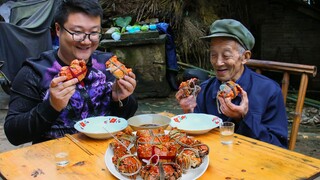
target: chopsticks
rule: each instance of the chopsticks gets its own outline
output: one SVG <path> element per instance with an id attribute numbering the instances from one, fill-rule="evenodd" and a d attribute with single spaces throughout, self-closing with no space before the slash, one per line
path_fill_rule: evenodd
<path id="1" fill-rule="evenodd" d="M 74 137 L 69 134 L 65 134 L 65 136 L 73 142 L 80 148 L 89 155 L 95 155 L 92 153 L 81 144 L 79 140 L 75 139 Z"/>

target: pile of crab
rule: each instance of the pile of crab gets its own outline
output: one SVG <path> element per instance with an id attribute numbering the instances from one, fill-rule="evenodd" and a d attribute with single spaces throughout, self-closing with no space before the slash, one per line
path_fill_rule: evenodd
<path id="1" fill-rule="evenodd" d="M 167 133 L 162 129 L 138 130 L 135 134 L 128 128 L 123 131 L 118 133 L 110 144 L 114 154 L 112 161 L 119 172 L 122 175 L 135 180 L 139 174 L 142 179 L 168 179 L 172 180 L 181 178 L 183 173 L 187 173 L 190 168 L 197 168 L 202 164 L 203 158 L 209 154 L 209 147 L 192 137 L 187 136 L 187 134 L 177 129 L 172 129 Z"/>

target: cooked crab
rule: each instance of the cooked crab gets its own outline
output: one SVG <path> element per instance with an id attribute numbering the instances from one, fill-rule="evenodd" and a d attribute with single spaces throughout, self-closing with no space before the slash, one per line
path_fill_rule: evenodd
<path id="1" fill-rule="evenodd" d="M 177 147 L 176 147 L 174 142 L 163 142 L 159 143 L 145 142 L 138 142 L 137 150 L 137 154 L 140 160 L 141 159 L 145 159 L 145 160 L 149 159 L 154 155 L 155 155 L 160 158 L 158 159 L 162 162 L 168 162 L 172 161 L 175 157 L 177 152 Z M 152 159 L 154 161 L 155 159 L 156 158 Z"/>
<path id="2" fill-rule="evenodd" d="M 197 149 L 191 148 L 185 148 L 177 155 L 176 159 L 176 163 L 180 165 L 184 172 L 185 172 L 190 168 L 195 168 L 200 166 L 202 162 L 202 160 L 199 154 Z"/>
<path id="3" fill-rule="evenodd" d="M 136 178 L 142 167 L 142 165 L 139 159 L 135 156 L 131 154 L 127 154 L 118 159 L 116 166 L 116 168 L 122 175 L 127 176 L 134 179 Z"/>
<path id="4" fill-rule="evenodd" d="M 217 97 L 227 98 L 235 99 L 233 98 L 235 98 L 241 93 L 242 89 L 238 84 L 233 81 L 230 80 L 220 85 L 219 90 L 217 94 Z M 216 102 L 218 111 L 221 115 L 220 105 L 219 107 L 219 102 L 218 98 L 216 98 Z"/>
<path id="5" fill-rule="evenodd" d="M 196 78 L 192 78 L 186 81 L 182 82 L 181 83 L 179 87 L 179 91 L 181 89 L 183 90 L 183 94 L 181 98 L 185 98 L 191 95 L 197 96 L 201 89 L 200 86 L 196 85 L 198 84 L 198 79 Z"/>
<path id="6" fill-rule="evenodd" d="M 138 130 L 136 134 L 136 135 L 139 139 L 139 137 L 145 137 L 156 136 L 160 137 L 159 136 L 165 135 L 165 132 L 163 128 L 158 128 L 154 129 L 148 129 Z"/>
<path id="7" fill-rule="evenodd" d="M 219 89 L 219 93 L 218 91 L 217 96 L 219 96 L 225 98 L 229 98 L 233 99 L 241 92 L 241 88 L 240 85 L 239 85 L 232 81 L 228 81 L 220 85 Z"/>
<path id="8" fill-rule="evenodd" d="M 85 78 L 87 71 L 86 62 L 84 60 L 80 60 L 76 59 L 71 62 L 70 66 L 64 66 L 60 69 L 59 76 L 66 76 L 68 81 L 69 80 L 75 78 L 77 78 L 79 81 L 80 82 Z"/>
<path id="9" fill-rule="evenodd" d="M 158 164 L 150 164 L 142 168 L 140 172 L 140 176 L 145 180 L 153 180 L 158 179 L 171 180 L 175 180 L 181 178 L 182 174 L 182 171 L 179 165 L 175 163 L 160 163 Z"/>
<path id="10" fill-rule="evenodd" d="M 122 78 L 126 75 L 128 75 L 129 72 L 132 72 L 132 69 L 130 68 L 126 68 L 124 64 L 123 64 L 118 60 L 117 56 L 113 55 L 115 56 L 113 56 L 105 63 L 107 70 L 109 70 L 117 79 L 121 79 Z"/>
<path id="11" fill-rule="evenodd" d="M 202 144 L 200 141 L 186 135 L 186 133 L 181 131 L 174 127 L 168 134 L 164 133 L 164 129 L 142 130 L 137 131 L 136 145 L 133 152 L 127 149 L 130 143 L 131 145 L 133 137 L 131 139 L 132 132 L 126 130 L 114 136 L 115 140 L 111 144 L 114 154 L 112 161 L 115 165 L 118 172 L 130 178 L 136 178 L 139 171 L 142 179 L 180 179 L 183 172 L 186 172 L 190 168 L 196 168 L 200 166 L 202 162 L 202 158 L 209 154 L 209 148 L 206 144 Z M 137 156 L 133 155 L 137 152 Z"/>

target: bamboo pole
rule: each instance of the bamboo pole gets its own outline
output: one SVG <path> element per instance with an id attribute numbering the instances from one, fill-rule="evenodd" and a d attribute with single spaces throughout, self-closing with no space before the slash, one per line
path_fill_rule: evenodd
<path id="1" fill-rule="evenodd" d="M 288 72 L 284 72 L 282 82 L 282 92 L 284 100 L 285 105 L 286 103 L 287 97 L 289 85 L 290 78 L 290 74 Z"/>
<path id="2" fill-rule="evenodd" d="M 305 100 L 304 104 L 307 105 L 317 108 L 320 108 L 320 101 L 314 100 L 315 99 L 305 98 Z M 293 94 L 288 94 L 287 99 L 292 101 L 297 102 L 297 95 Z"/>
<path id="3" fill-rule="evenodd" d="M 308 83 L 308 75 L 305 73 L 304 72 L 301 76 L 301 78 L 299 90 L 297 104 L 296 102 L 295 116 L 293 120 L 293 123 L 290 136 L 289 144 L 289 148 L 290 150 L 294 150 L 296 142 L 298 131 L 301 119 L 305 96 Z"/>
<path id="4" fill-rule="evenodd" d="M 317 72 L 317 66 L 299 64 L 282 62 L 271 61 L 259 60 L 251 59 L 245 64 L 251 67 L 265 70 L 284 71 L 286 71 L 290 73 L 299 73 L 297 74 L 305 73 L 310 74 L 314 77 L 316 76 Z"/>

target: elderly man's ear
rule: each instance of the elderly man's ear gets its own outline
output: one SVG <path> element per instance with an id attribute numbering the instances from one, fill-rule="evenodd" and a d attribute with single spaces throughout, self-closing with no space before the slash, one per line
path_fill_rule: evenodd
<path id="1" fill-rule="evenodd" d="M 242 63 L 245 64 L 251 57 L 251 51 L 247 50 L 243 53 L 243 58 Z"/>

